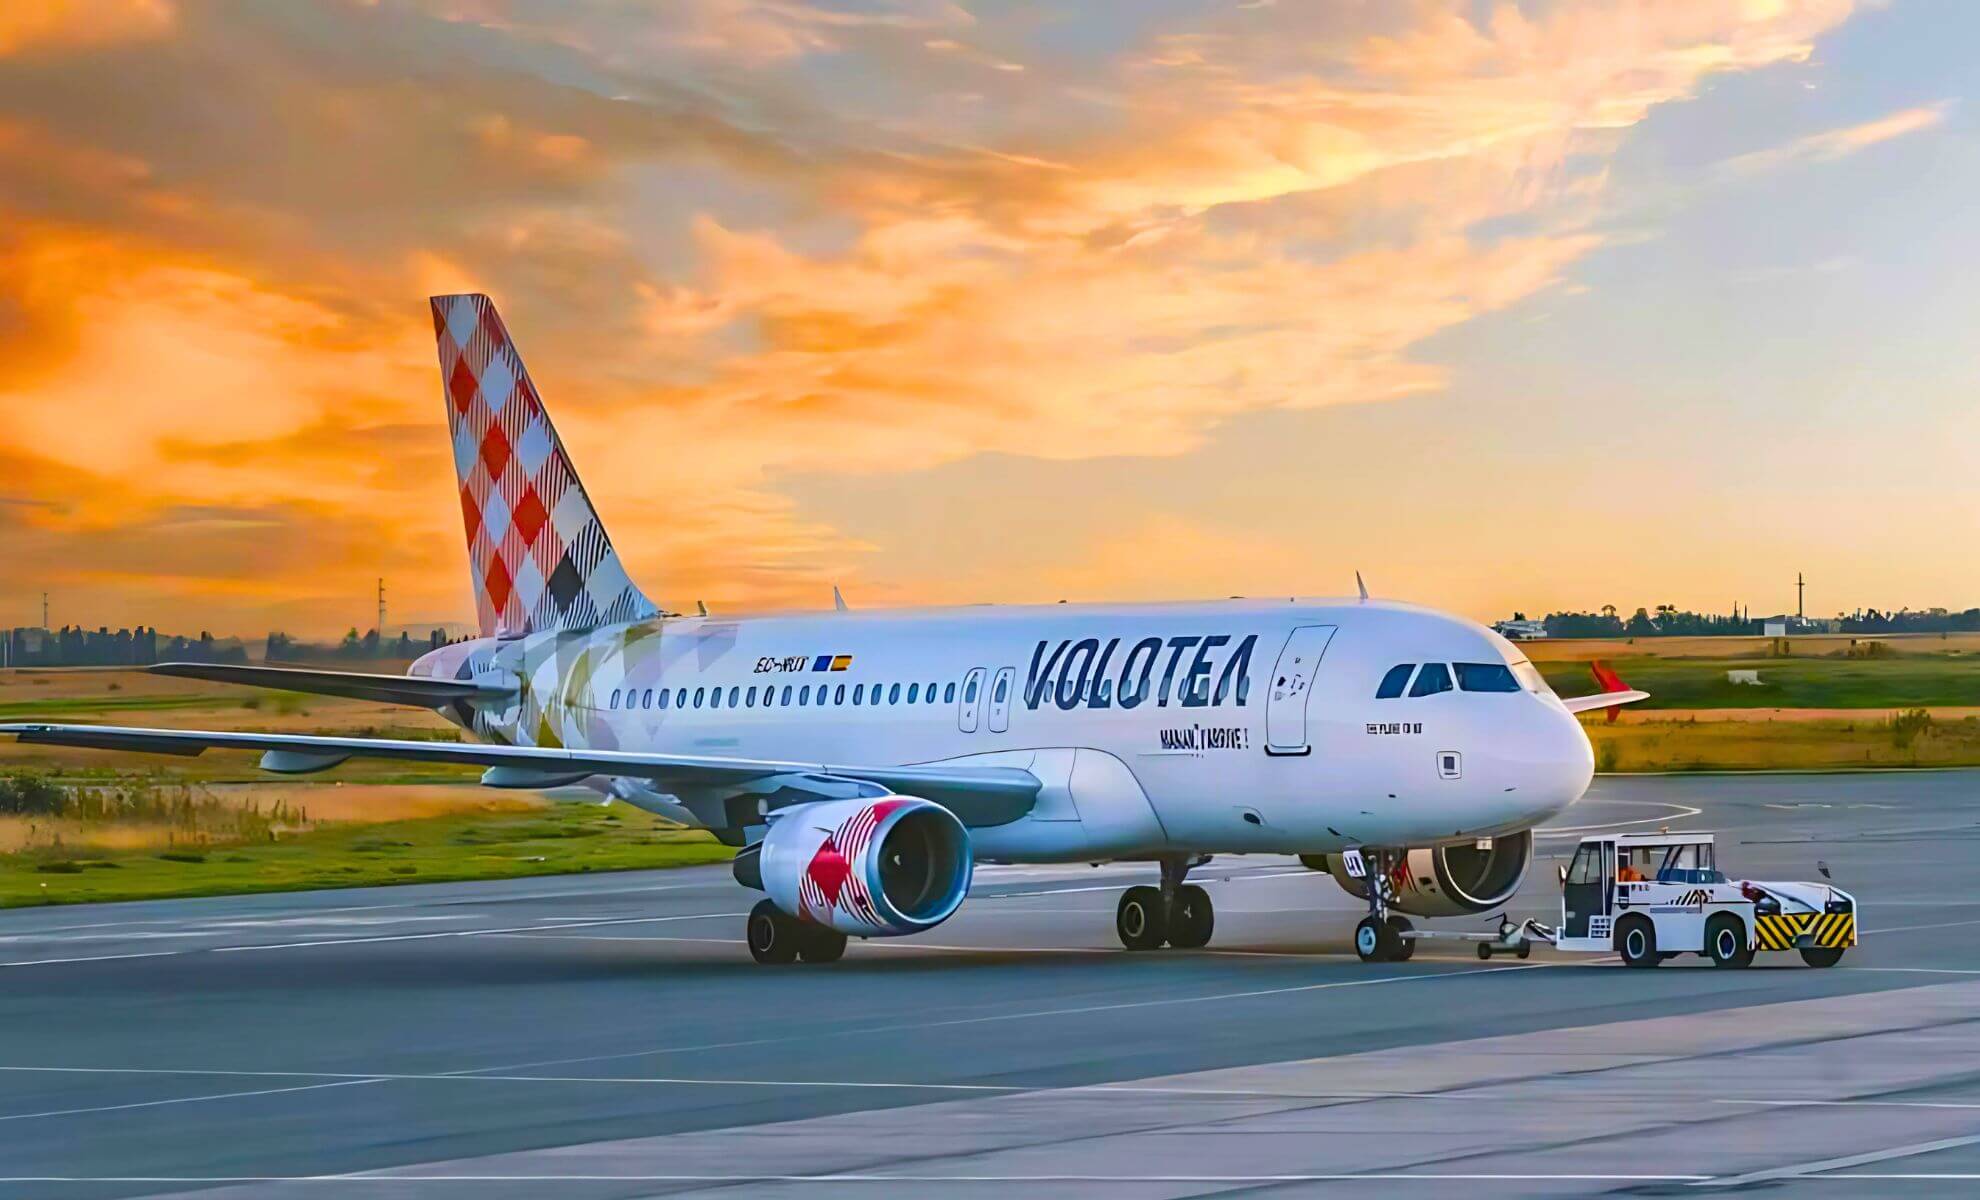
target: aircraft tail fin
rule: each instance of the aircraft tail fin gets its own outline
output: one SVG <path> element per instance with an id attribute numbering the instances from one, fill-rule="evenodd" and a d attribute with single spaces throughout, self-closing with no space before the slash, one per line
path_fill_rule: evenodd
<path id="1" fill-rule="evenodd" d="M 481 635 L 507 637 L 552 630 L 577 630 L 654 616 L 659 610 L 630 579 L 583 487 L 493 303 L 483 294 L 432 296 L 431 302 Z"/>

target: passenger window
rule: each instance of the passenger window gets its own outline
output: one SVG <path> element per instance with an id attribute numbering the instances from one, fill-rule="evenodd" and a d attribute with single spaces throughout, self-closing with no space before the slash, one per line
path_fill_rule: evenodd
<path id="1" fill-rule="evenodd" d="M 952 680 L 944 687 L 944 703 L 953 703 L 955 699 L 956 685 Z"/>
<path id="2" fill-rule="evenodd" d="M 694 692 L 693 701 L 694 708 L 699 709 L 703 706 L 705 688 L 697 687 Z"/>
<path id="3" fill-rule="evenodd" d="M 910 683 L 908 686 L 906 699 L 907 703 L 912 704 L 917 702 L 919 689 L 919 683 Z"/>
<path id="4" fill-rule="evenodd" d="M 728 699 L 728 703 L 731 708 L 736 707 L 739 698 L 740 688 L 733 685 L 729 690 Z"/>
<path id="5" fill-rule="evenodd" d="M 833 705 L 840 705 L 845 703 L 846 695 L 846 689 L 845 685 L 841 684 L 834 689 Z"/>
<path id="6" fill-rule="evenodd" d="M 687 691 L 684 687 L 675 692 L 675 708 L 685 708 L 687 705 Z"/>
<path id="7" fill-rule="evenodd" d="M 859 685 L 855 685 L 852 694 L 852 704 L 856 706 L 863 702 L 864 684 Z"/>
<path id="8" fill-rule="evenodd" d="M 661 689 L 659 693 L 659 707 L 663 712 L 669 708 L 669 698 L 670 694 L 667 689 Z"/>
<path id="9" fill-rule="evenodd" d="M 925 701 L 932 704 L 936 701 L 937 693 L 937 683 L 932 682 L 927 685 L 925 692 Z"/>
<path id="10" fill-rule="evenodd" d="M 1394 665 L 1383 677 L 1376 694 L 1376 699 L 1390 699 L 1402 697 L 1410 676 L 1416 665 L 1412 663 Z"/>
<path id="11" fill-rule="evenodd" d="M 1429 663 L 1423 665 L 1409 694 L 1412 698 L 1428 696 L 1452 690 L 1452 682 L 1448 668 L 1443 663 Z"/>
<path id="12" fill-rule="evenodd" d="M 793 690 L 791 686 L 785 685 L 782 690 L 780 700 L 780 706 L 791 706 L 793 695 Z"/>
<path id="13" fill-rule="evenodd" d="M 1456 663 L 1454 667 L 1460 689 L 1467 692 L 1519 692 L 1521 687 L 1511 668 L 1501 663 Z"/>
<path id="14" fill-rule="evenodd" d="M 890 705 L 899 703 L 901 695 L 901 684 L 895 683 L 890 686 L 888 698 L 888 702 Z"/>
<path id="15" fill-rule="evenodd" d="M 747 691 L 745 698 L 745 706 L 752 707 L 756 706 L 758 689 L 752 685 Z"/>
<path id="16" fill-rule="evenodd" d="M 800 690 L 799 695 L 799 705 L 808 705 L 810 702 L 811 689 L 810 685 L 803 685 Z"/>
<path id="17" fill-rule="evenodd" d="M 618 709 L 620 704 L 621 691 L 615 688 L 611 693 L 610 697 L 609 708 L 614 709 Z"/>
<path id="18" fill-rule="evenodd" d="M 723 693 L 721 688 L 712 688 L 710 694 L 710 708 L 718 708 L 722 707 L 722 701 Z"/>

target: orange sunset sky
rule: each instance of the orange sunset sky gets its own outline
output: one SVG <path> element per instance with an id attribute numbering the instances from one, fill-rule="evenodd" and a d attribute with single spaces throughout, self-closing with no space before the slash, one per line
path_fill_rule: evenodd
<path id="1" fill-rule="evenodd" d="M 1972 114 L 1980 7 L 1934 0 L 979 2 L 975 0 L 328 0 L 275 4 L 155 0 L 11 0 L 0 23 L 0 626 L 37 623 L 44 588 L 56 622 L 324 635 L 369 623 L 375 577 L 387 577 L 394 623 L 473 619 L 426 295 L 480 289 L 494 296 L 635 579 L 670 608 L 826 607 L 835 581 L 854 605 L 1342 593 L 1361 569 L 1375 591 L 1484 617 L 1606 604 L 1792 610 L 1794 573 L 1809 574 L 1809 609 L 1980 604 L 1980 149 Z"/>

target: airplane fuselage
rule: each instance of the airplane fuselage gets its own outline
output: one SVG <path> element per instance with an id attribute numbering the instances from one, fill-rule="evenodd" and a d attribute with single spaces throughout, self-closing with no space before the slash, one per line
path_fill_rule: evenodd
<path id="1" fill-rule="evenodd" d="M 1045 784 L 1032 810 L 1016 820 L 971 830 L 976 857 L 990 860 L 1071 861 L 1177 852 L 1327 852 L 1353 845 L 1427 845 L 1526 830 L 1576 801 L 1590 781 L 1593 757 L 1582 729 L 1512 644 L 1473 622 L 1396 602 L 1232 601 L 1210 603 L 879 610 L 737 618 L 667 617 L 581 632 L 462 642 L 429 653 L 411 673 L 444 678 L 493 678 L 522 685 L 502 709 L 456 705 L 449 714 L 481 739 L 511 744 L 785 760 L 1024 767 Z M 634 779 L 594 779 L 594 786 L 654 811 L 745 836 L 774 798 L 681 796 Z M 1404 694 L 1378 699 L 1384 681 L 1403 666 Z"/>

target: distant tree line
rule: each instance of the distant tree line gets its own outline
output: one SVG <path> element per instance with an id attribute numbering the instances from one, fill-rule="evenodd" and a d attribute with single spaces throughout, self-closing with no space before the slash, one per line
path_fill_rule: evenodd
<path id="1" fill-rule="evenodd" d="M 360 634 L 354 627 L 337 643 L 311 643 L 297 640 L 280 631 L 268 634 L 264 657 L 267 662 L 356 661 L 387 659 L 410 659 L 446 644 L 448 640 L 443 630 L 433 629 L 426 639 L 416 641 L 404 630 L 397 639 L 382 639 L 378 630 L 373 629 Z"/>
<path id="2" fill-rule="evenodd" d="M 1688 636 L 1763 636 L 1765 619 L 1743 615 L 1710 614 L 1678 609 L 1671 605 L 1660 605 L 1651 610 L 1639 606 L 1626 618 L 1613 606 L 1605 606 L 1600 612 L 1556 612 L 1547 614 L 1542 623 L 1551 638 L 1577 638 Z M 1980 631 L 1980 607 L 1957 612 L 1938 608 L 1889 612 L 1867 609 L 1837 617 L 1832 628 L 1848 634 L 1907 633 L 1924 634 Z M 1524 613 L 1514 613 L 1514 621 L 1526 621 Z"/>
<path id="3" fill-rule="evenodd" d="M 195 637 L 161 636 L 155 627 L 111 631 L 106 626 L 94 631 L 66 625 L 60 629 L 19 628 L 5 631 L 5 664 L 11 666 L 127 666 L 169 661 L 246 663 L 246 647 L 237 639 L 218 639 L 204 630 Z"/>

